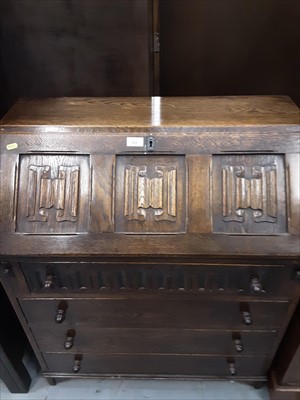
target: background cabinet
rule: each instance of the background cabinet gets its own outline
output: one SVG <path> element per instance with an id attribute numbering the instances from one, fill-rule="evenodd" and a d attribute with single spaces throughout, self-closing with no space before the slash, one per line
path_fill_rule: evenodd
<path id="1" fill-rule="evenodd" d="M 298 89 L 299 85 L 300 56 L 298 51 L 300 6 L 298 0 L 214 0 L 99 0 L 95 1 L 75 0 L 43 0 L 0 0 L 0 91 L 0 117 L 4 114 L 18 97 L 101 96 L 140 96 L 157 95 L 168 96 L 255 95 L 260 94 L 289 95 L 300 105 Z"/>
<path id="2" fill-rule="evenodd" d="M 0 27 L 1 33 L 0 52 L 0 117 L 18 97 L 97 96 L 146 96 L 151 94 L 151 64 L 149 60 L 149 54 L 151 22 L 151 10 L 147 0 L 98 0 L 94 1 L 76 0 L 46 0 L 42 2 L 35 0 L 0 0 Z"/>
<path id="3" fill-rule="evenodd" d="M 160 55 L 161 93 L 165 96 L 188 95 L 239 95 L 274 94 L 288 94 L 300 105 L 299 89 L 300 84 L 298 72 L 300 68 L 298 20 L 300 16 L 300 6 L 298 1 L 264 0 L 241 1 L 233 0 L 160 0 L 160 24 L 161 50 Z"/>

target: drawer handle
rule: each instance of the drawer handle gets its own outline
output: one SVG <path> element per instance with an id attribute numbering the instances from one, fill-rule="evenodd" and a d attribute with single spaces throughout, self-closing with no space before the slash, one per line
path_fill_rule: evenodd
<path id="1" fill-rule="evenodd" d="M 229 372 L 231 376 L 236 376 L 237 374 L 236 366 L 234 361 L 230 361 L 232 362 L 228 362 Z"/>
<path id="2" fill-rule="evenodd" d="M 300 281 L 300 269 L 296 269 L 294 273 L 294 276 L 295 280 Z"/>
<path id="3" fill-rule="evenodd" d="M 9 275 L 13 275 L 13 271 L 12 266 L 10 263 L 6 262 L 1 262 L 1 269 L 3 273 L 4 274 L 8 276 Z"/>
<path id="4" fill-rule="evenodd" d="M 44 288 L 52 288 L 54 287 L 54 283 L 55 277 L 52 273 L 48 273 L 45 280 L 44 284 Z"/>
<path id="5" fill-rule="evenodd" d="M 232 338 L 234 345 L 235 348 L 238 353 L 242 353 L 244 349 L 244 345 L 243 347 L 241 336 L 239 332 L 235 332 L 232 334 Z"/>
<path id="6" fill-rule="evenodd" d="M 66 311 L 68 307 L 68 306 L 66 301 L 61 301 L 58 305 L 57 311 L 55 317 L 55 322 L 57 323 L 61 323 L 65 320 L 66 316 Z"/>
<path id="7" fill-rule="evenodd" d="M 62 323 L 65 319 L 65 310 L 61 309 L 58 309 L 56 314 L 55 317 L 55 322 L 58 323 Z"/>
<path id="8" fill-rule="evenodd" d="M 242 316 L 243 320 L 246 325 L 252 325 L 253 320 L 252 319 L 251 313 L 248 311 L 242 311 Z"/>
<path id="9" fill-rule="evenodd" d="M 72 348 L 74 344 L 74 341 L 76 333 L 74 329 L 71 329 L 67 331 L 66 335 L 66 339 L 64 343 L 64 346 L 66 350 L 68 350 Z"/>
<path id="10" fill-rule="evenodd" d="M 262 288 L 262 284 L 258 277 L 253 277 L 252 279 L 251 277 L 250 284 L 250 289 L 252 292 L 259 293 L 263 291 Z"/>
<path id="11" fill-rule="evenodd" d="M 235 339 L 234 342 L 235 348 L 238 353 L 242 353 L 244 349 L 244 347 L 242 343 L 241 339 Z"/>
<path id="12" fill-rule="evenodd" d="M 81 367 L 82 356 L 80 355 L 76 355 L 74 358 L 74 363 L 72 369 L 74 373 L 78 373 L 80 371 Z"/>

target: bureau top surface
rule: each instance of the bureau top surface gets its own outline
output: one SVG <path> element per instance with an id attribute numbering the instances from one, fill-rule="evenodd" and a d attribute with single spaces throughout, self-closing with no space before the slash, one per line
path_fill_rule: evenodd
<path id="1" fill-rule="evenodd" d="M 145 97 L 85 98 L 81 97 L 30 99 L 20 99 L 3 118 L 0 122 L 1 126 L 54 126 L 102 127 L 106 128 L 113 127 L 128 128 L 174 127 L 221 126 L 253 126 L 276 125 L 299 125 L 299 109 L 287 96 L 232 96 L 227 97 Z"/>

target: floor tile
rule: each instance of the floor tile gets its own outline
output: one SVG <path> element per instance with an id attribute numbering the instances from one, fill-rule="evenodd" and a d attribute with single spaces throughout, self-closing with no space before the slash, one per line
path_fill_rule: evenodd
<path id="1" fill-rule="evenodd" d="M 215 382 L 207 381 L 203 383 L 203 391 L 205 394 L 205 400 L 269 400 L 269 395 L 266 386 L 261 389 L 255 389 L 253 386 L 232 381 L 233 382 Z"/>
<path id="2" fill-rule="evenodd" d="M 264 388 L 258 390 L 246 384 L 231 382 L 196 381 L 152 380 L 138 380 L 84 379 L 59 381 L 56 386 L 50 386 L 43 377 L 39 376 L 34 378 L 28 394 L 11 394 L 6 387 L 1 381 L 0 392 L 0 400 L 269 400 L 268 390 Z"/>
<path id="3" fill-rule="evenodd" d="M 14 394 L 10 393 L 8 389 L 1 379 L 0 380 L 0 400 L 45 400 L 47 399 L 48 391 L 48 386 L 47 380 L 40 376 L 35 379 L 33 379 L 32 384 L 31 384 L 29 393 L 16 393 Z"/>

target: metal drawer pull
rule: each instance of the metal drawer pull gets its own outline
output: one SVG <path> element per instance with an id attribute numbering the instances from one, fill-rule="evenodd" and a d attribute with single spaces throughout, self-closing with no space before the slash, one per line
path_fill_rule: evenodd
<path id="1" fill-rule="evenodd" d="M 67 331 L 66 335 L 66 339 L 64 343 L 64 346 L 66 350 L 68 350 L 72 348 L 74 344 L 74 341 L 76 333 L 74 329 L 71 329 Z"/>
<path id="2" fill-rule="evenodd" d="M 65 310 L 59 309 L 58 309 L 56 314 L 55 317 L 55 322 L 58 323 L 62 323 L 65 319 Z"/>
<path id="3" fill-rule="evenodd" d="M 76 355 L 74 358 L 74 363 L 72 369 L 74 373 L 78 373 L 80 371 L 81 367 L 82 356 L 80 355 Z"/>
<path id="4" fill-rule="evenodd" d="M 230 362 L 228 363 L 230 375 L 233 376 L 237 375 L 237 371 L 236 369 L 235 362 Z"/>
<path id="5" fill-rule="evenodd" d="M 242 315 L 244 323 L 247 325 L 251 325 L 253 321 L 252 318 L 252 317 L 249 311 L 242 311 Z"/>
<path id="6" fill-rule="evenodd" d="M 244 347 L 242 343 L 241 339 L 235 339 L 234 342 L 235 348 L 238 353 L 242 353 L 244 349 Z"/>
<path id="7" fill-rule="evenodd" d="M 45 280 L 44 284 L 44 288 L 52 288 L 54 287 L 54 283 L 55 277 L 52 273 L 48 273 Z"/>
<path id="8" fill-rule="evenodd" d="M 55 315 L 55 322 L 57 323 L 61 323 L 65 320 L 66 316 L 66 311 L 68 307 L 67 302 L 65 301 L 61 301 L 58 305 L 57 311 Z"/>
<path id="9" fill-rule="evenodd" d="M 2 270 L 3 274 L 8 275 L 12 275 L 12 265 L 10 263 L 6 262 L 1 262 L 1 272 Z"/>
<path id="10" fill-rule="evenodd" d="M 263 291 L 262 288 L 262 284 L 258 277 L 253 277 L 250 281 L 250 289 L 252 292 L 259 293 Z"/>
<path id="11" fill-rule="evenodd" d="M 238 353 L 242 353 L 244 349 L 244 347 L 242 343 L 241 334 L 238 332 L 233 332 L 232 337 L 233 342 L 236 350 Z"/>

